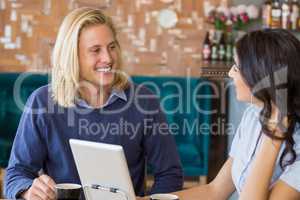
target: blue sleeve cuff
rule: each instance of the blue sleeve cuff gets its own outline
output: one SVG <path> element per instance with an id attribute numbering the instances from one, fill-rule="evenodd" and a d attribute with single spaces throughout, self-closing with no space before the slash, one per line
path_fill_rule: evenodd
<path id="1" fill-rule="evenodd" d="M 25 191 L 30 188 L 33 182 L 33 180 L 31 179 L 24 178 L 20 180 L 19 180 L 16 182 L 14 182 L 10 189 L 5 189 L 6 192 L 5 197 L 11 199 L 16 199 L 20 198 L 21 193 Z"/>

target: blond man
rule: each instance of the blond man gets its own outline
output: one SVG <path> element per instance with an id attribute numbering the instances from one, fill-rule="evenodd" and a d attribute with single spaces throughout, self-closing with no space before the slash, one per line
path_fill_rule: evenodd
<path id="1" fill-rule="evenodd" d="M 25 199 L 38 200 L 55 199 L 54 184 L 65 182 L 80 183 L 78 175 L 68 141 L 72 138 L 123 145 L 136 195 L 141 196 L 145 194 L 143 183 L 146 162 L 152 166 L 155 180 L 151 193 L 162 192 L 171 192 L 182 189 L 182 171 L 174 140 L 167 130 L 157 129 L 159 125 L 166 123 L 165 117 L 159 107 L 159 101 L 149 90 L 142 86 L 138 86 L 130 82 L 128 76 L 120 71 L 121 65 L 121 52 L 120 45 L 117 39 L 117 32 L 110 18 L 97 9 L 89 8 L 80 8 L 73 11 L 66 16 L 59 30 L 52 57 L 52 75 L 51 84 L 38 89 L 29 97 L 17 131 L 5 180 L 5 194 L 7 198 L 17 198 L 21 197 Z M 39 171 L 43 171 L 43 175 L 40 175 Z"/>

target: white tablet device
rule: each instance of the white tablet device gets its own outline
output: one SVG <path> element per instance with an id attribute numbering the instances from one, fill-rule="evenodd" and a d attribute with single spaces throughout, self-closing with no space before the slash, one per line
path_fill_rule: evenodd
<path id="1" fill-rule="evenodd" d="M 97 200 L 101 199 L 112 200 L 135 200 L 135 195 L 126 160 L 122 146 L 118 145 L 114 145 L 95 142 L 92 142 L 74 139 L 70 139 L 70 144 L 82 185 L 84 189 L 85 196 L 87 200 Z"/>

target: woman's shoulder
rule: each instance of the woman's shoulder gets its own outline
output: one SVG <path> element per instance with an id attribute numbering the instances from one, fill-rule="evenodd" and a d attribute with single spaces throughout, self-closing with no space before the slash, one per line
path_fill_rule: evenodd
<path id="1" fill-rule="evenodd" d="M 254 145 L 251 143 L 255 143 L 259 136 L 261 129 L 261 125 L 259 121 L 259 116 L 260 108 L 256 106 L 249 104 L 247 108 L 245 110 L 242 117 L 239 125 L 236 132 L 236 137 L 238 137 L 240 142 L 244 144 L 244 146 Z"/>
<path id="2" fill-rule="evenodd" d="M 241 125 L 244 126 L 253 126 L 260 125 L 259 120 L 259 116 L 261 109 L 261 108 L 255 105 L 249 104 L 249 105 L 245 110 L 242 117 L 241 121 Z"/>
<path id="3" fill-rule="evenodd" d="M 298 155 L 300 160 L 300 124 L 298 121 L 295 126 L 293 137 L 295 143 L 294 147 L 295 145 L 295 151 L 297 155 L 297 157 Z"/>

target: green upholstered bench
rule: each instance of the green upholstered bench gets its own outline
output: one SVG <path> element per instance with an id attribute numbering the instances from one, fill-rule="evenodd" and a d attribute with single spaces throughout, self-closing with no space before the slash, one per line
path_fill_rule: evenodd
<path id="1" fill-rule="evenodd" d="M 206 96 L 212 93 L 211 87 L 207 80 L 199 78 L 171 77 L 159 77 L 135 76 L 131 79 L 136 83 L 143 84 L 157 94 L 161 100 L 161 106 L 166 115 L 167 120 L 169 124 L 177 124 L 179 128 L 177 132 L 171 131 L 174 134 L 178 150 L 183 167 L 185 176 L 196 176 L 203 177 L 207 176 L 208 171 L 210 127 L 211 123 L 211 115 L 201 111 L 210 111 L 211 105 L 211 99 Z"/>
<path id="2" fill-rule="evenodd" d="M 24 73 L 0 73 L 0 168 L 4 168 L 7 166 L 8 162 L 13 141 L 18 125 L 22 112 L 22 108 L 21 104 L 25 104 L 27 99 L 34 90 L 43 85 L 46 85 L 48 81 L 48 77 L 46 74 Z"/>
<path id="3" fill-rule="evenodd" d="M 209 143 L 209 129 L 199 131 L 193 125 L 199 126 L 203 124 L 209 127 L 210 123 L 210 115 L 197 111 L 196 106 L 204 110 L 209 110 L 211 106 L 210 98 L 196 98 L 197 95 L 206 95 L 211 93 L 210 87 L 204 80 L 200 78 L 191 78 L 191 79 L 176 77 L 152 77 L 134 76 L 132 78 L 135 83 L 143 83 L 155 92 L 159 91 L 163 109 L 166 113 L 168 123 L 178 125 L 179 129 L 174 135 L 183 166 L 185 176 L 203 176 L 207 175 L 208 169 Z M 22 111 L 16 104 L 13 93 L 15 87 L 21 82 L 21 90 L 17 93 L 17 99 L 24 103 L 31 93 L 37 88 L 48 83 L 48 78 L 47 74 L 20 73 L 0 73 L 0 167 L 4 169 L 7 165 L 13 141 Z M 179 99 L 174 97 L 174 94 L 178 94 L 179 90 L 186 95 L 182 97 L 179 103 Z M 175 110 L 181 104 L 183 110 Z M 19 80 L 24 79 L 23 82 Z M 176 84 L 179 88 L 175 86 Z"/>

